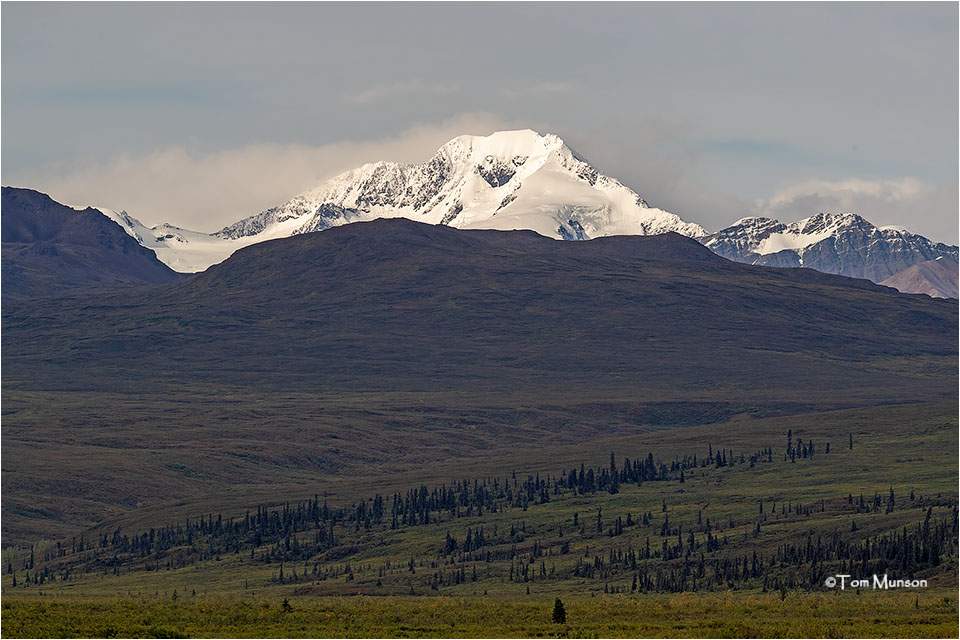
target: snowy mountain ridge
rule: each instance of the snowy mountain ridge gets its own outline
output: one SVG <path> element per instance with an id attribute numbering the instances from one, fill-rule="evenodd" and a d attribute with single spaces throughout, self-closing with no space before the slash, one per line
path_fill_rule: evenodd
<path id="1" fill-rule="evenodd" d="M 701 239 L 703 244 L 723 257 L 740 262 L 770 266 L 814 268 L 819 271 L 867 279 L 879 282 L 916 263 L 942 256 L 957 258 L 958 248 L 933 241 L 895 226 L 877 227 L 856 213 L 822 213 L 788 224 L 766 217 L 750 217 L 739 220 L 729 227 Z"/>

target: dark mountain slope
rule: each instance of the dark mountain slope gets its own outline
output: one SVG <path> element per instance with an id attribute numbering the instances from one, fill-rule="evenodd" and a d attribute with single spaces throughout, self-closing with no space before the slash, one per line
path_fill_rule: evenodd
<path id="1" fill-rule="evenodd" d="M 865 384 L 876 372 L 860 365 L 872 359 L 956 354 L 956 306 L 932 300 L 907 299 L 872 283 L 804 270 L 759 268 L 728 262 L 682 236 L 622 237 L 574 243 L 550 240 L 528 232 L 462 231 L 396 219 L 364 223 L 252 245 L 205 272 L 148 295 L 119 296 L 89 303 L 10 305 L 4 319 L 10 347 L 4 350 L 5 363 L 14 371 L 24 367 L 45 384 L 90 384 L 62 374 L 78 366 L 98 366 L 119 384 L 153 385 L 182 373 L 220 383 L 306 389 L 335 386 L 413 390 L 577 384 L 603 388 L 624 383 L 650 388 L 699 389 L 704 385 L 746 392 L 804 381 L 811 387 L 821 383 L 810 375 L 855 366 Z M 41 367 L 35 356 L 46 353 Z"/>
<path id="2" fill-rule="evenodd" d="M 32 190 L 3 187 L 0 220 L 2 228 L 2 291 L 4 300 L 50 296 L 81 289 L 126 287 L 134 285 L 171 283 L 179 276 L 158 260 L 153 252 L 141 246 L 116 224 L 94 209 L 79 211 L 57 203 L 44 194 Z"/>

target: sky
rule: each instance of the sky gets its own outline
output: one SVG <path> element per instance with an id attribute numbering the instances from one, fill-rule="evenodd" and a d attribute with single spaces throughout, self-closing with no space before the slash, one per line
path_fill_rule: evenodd
<path id="1" fill-rule="evenodd" d="M 207 232 L 285 201 L 343 171 L 377 160 L 426 161 L 441 144 L 458 135 L 524 128 L 557 134 L 602 172 L 618 179 L 655 205 L 714 231 L 752 214 L 792 221 L 823 211 L 855 211 L 878 225 L 897 224 L 938 241 L 958 243 L 958 3 L 918 3 L 21 3 L 0 4 L 0 174 L 4 185 L 35 188 L 66 204 L 124 209 L 147 224 L 167 222 Z"/>

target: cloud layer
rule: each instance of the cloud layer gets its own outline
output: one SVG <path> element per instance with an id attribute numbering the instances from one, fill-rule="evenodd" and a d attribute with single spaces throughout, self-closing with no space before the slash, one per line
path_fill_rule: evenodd
<path id="1" fill-rule="evenodd" d="M 852 179 L 837 181 L 812 180 L 780 189 L 769 198 L 755 202 L 755 214 L 790 221 L 806 217 L 818 212 L 853 212 L 862 215 L 878 226 L 895 225 L 942 242 L 957 244 L 957 213 L 958 193 L 957 184 L 932 184 L 910 177 L 889 180 L 872 180 Z"/>
<path id="2" fill-rule="evenodd" d="M 287 144 L 253 145 L 204 155 L 176 147 L 140 156 L 121 155 L 104 162 L 80 161 L 16 172 L 5 184 L 38 189 L 71 206 L 97 206 L 126 211 L 148 225 L 166 222 L 194 230 L 209 232 L 278 204 L 344 171 L 378 160 L 413 162 L 426 160 L 445 142 L 464 133 L 483 135 L 509 127 L 509 123 L 489 114 L 470 114 L 437 125 L 414 127 L 397 136 L 374 141 L 344 142 L 315 146 Z"/>

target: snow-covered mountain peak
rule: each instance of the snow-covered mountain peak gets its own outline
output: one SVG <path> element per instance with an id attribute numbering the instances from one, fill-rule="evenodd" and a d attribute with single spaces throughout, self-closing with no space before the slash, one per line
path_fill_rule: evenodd
<path id="1" fill-rule="evenodd" d="M 487 136 L 462 135 L 451 140 L 442 146 L 437 153 L 446 155 L 453 162 L 465 159 L 477 161 L 488 157 L 492 157 L 507 161 L 517 157 L 530 158 L 539 158 L 566 146 L 560 138 L 553 134 L 541 134 L 529 129 L 497 132 Z"/>
<path id="2" fill-rule="evenodd" d="M 796 229 L 801 233 L 814 232 L 824 229 L 837 229 L 864 223 L 871 224 L 858 214 L 842 212 L 838 213 L 820 212 L 814 215 L 796 222 L 789 226 Z"/>
<path id="3" fill-rule="evenodd" d="M 767 255 L 789 250 L 797 253 L 802 264 L 802 256 L 807 248 L 817 244 L 828 238 L 837 236 L 851 229 L 857 229 L 869 233 L 877 228 L 857 214 L 820 212 L 812 216 L 787 224 L 768 217 L 748 217 L 742 218 L 729 227 L 705 239 L 706 246 L 715 246 L 722 242 L 742 253 L 750 253 L 758 255 Z"/>
<path id="4" fill-rule="evenodd" d="M 868 278 L 878 282 L 921 260 L 931 260 L 940 255 L 957 256 L 957 248 L 937 243 L 900 228 L 878 227 L 858 214 L 849 212 L 821 212 L 787 225 L 771 218 L 753 217 L 745 218 L 701 240 L 707 247 L 725 257 L 737 261 L 774 266 L 805 266 L 829 273 Z"/>
<path id="5" fill-rule="evenodd" d="M 385 217 L 405 217 L 426 223 L 447 225 L 460 228 L 529 229 L 552 238 L 581 239 L 611 235 L 664 233 L 670 231 L 697 238 L 706 233 L 699 225 L 687 223 L 671 213 L 650 207 L 644 199 L 615 179 L 599 173 L 557 136 L 526 130 L 496 132 L 487 136 L 463 135 L 448 141 L 425 163 L 376 162 L 345 172 L 281 205 L 221 230 L 217 236 L 233 239 L 263 233 L 280 224 L 295 226 L 294 233 L 310 232 L 353 221 Z"/>
<path id="6" fill-rule="evenodd" d="M 356 221 L 395 217 L 454 227 L 507 230 L 529 230 L 558 239 L 580 240 L 613 235 L 648 235 L 673 232 L 699 239 L 707 233 L 701 226 L 684 221 L 674 214 L 651 206 L 639 195 L 615 179 L 600 173 L 558 136 L 528 129 L 498 132 L 485 136 L 461 135 L 445 143 L 423 163 L 374 162 L 349 170 L 283 203 L 208 235 L 159 226 L 149 229 L 125 214 L 107 213 L 176 271 L 198 271 L 224 258 L 241 246 L 276 238 L 317 231 Z"/>

